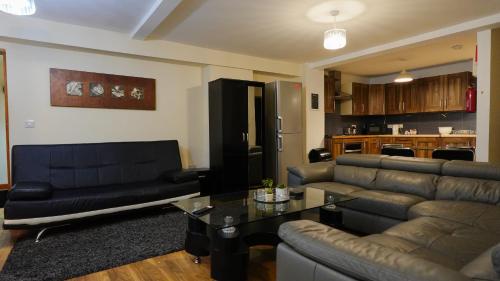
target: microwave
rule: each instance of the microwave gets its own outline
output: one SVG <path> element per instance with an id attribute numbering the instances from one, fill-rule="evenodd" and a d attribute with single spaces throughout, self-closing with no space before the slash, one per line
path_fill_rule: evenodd
<path id="1" fill-rule="evenodd" d="M 388 134 L 391 132 L 389 132 L 386 124 L 380 123 L 371 123 L 366 126 L 366 134 L 371 135 L 375 135 Z"/>

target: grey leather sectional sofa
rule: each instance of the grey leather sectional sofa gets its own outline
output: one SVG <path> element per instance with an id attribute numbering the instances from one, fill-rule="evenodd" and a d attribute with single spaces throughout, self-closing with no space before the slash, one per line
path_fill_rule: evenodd
<path id="1" fill-rule="evenodd" d="M 289 185 L 308 185 L 334 192 L 353 195 L 358 198 L 343 205 L 344 223 L 348 228 L 370 234 L 366 236 L 358 236 L 312 221 L 302 220 L 285 223 L 280 227 L 279 234 L 284 242 L 278 245 L 277 260 L 277 281 L 376 280 L 434 280 L 438 281 L 483 280 L 500 280 L 500 167 L 486 163 L 395 157 L 376 155 L 344 155 L 337 158 L 336 162 L 324 162 L 289 168 Z"/>

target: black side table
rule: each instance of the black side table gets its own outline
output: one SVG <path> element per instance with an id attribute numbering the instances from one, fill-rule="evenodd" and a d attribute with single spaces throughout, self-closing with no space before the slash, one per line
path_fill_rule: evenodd
<path id="1" fill-rule="evenodd" d="M 207 196 L 213 194 L 213 177 L 210 168 L 189 168 L 191 169 L 186 169 L 186 171 L 192 171 L 197 172 L 199 181 L 200 181 L 200 191 L 201 195 L 199 196 Z"/>

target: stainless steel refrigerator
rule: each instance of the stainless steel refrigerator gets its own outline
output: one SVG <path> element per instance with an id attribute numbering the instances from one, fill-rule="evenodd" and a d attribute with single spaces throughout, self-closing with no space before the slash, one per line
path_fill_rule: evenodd
<path id="1" fill-rule="evenodd" d="M 287 183 L 287 166 L 294 166 L 302 164 L 304 155 L 303 150 L 303 137 L 302 102 L 302 84 L 297 82 L 277 81 L 266 84 L 265 91 L 265 100 L 264 104 L 265 112 L 265 149 L 266 147 L 265 157 L 266 177 L 272 178 L 277 183 Z"/>

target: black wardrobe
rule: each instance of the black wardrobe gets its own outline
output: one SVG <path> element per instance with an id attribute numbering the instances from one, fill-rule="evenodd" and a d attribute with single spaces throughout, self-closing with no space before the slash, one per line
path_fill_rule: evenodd
<path id="1" fill-rule="evenodd" d="M 223 193 L 246 190 L 250 187 L 259 185 L 264 177 L 265 166 L 264 159 L 265 149 L 263 145 L 264 135 L 264 101 L 263 97 L 266 84 L 260 82 L 228 79 L 220 79 L 209 82 L 209 121 L 210 143 L 210 167 L 214 177 L 215 184 L 213 193 Z"/>

